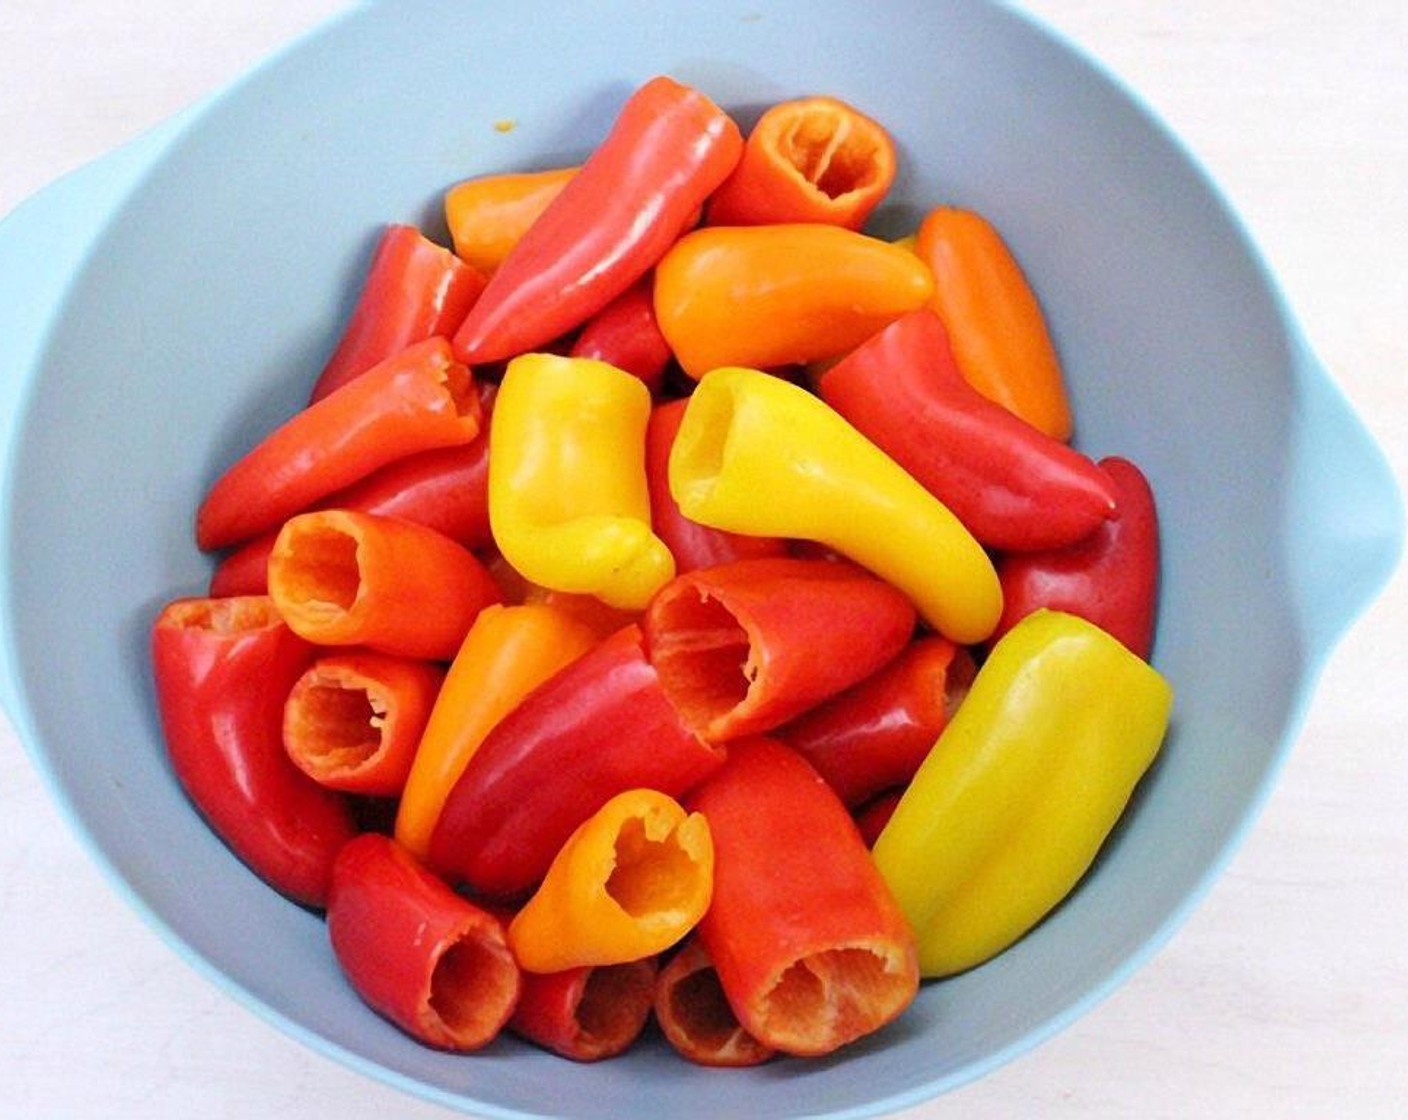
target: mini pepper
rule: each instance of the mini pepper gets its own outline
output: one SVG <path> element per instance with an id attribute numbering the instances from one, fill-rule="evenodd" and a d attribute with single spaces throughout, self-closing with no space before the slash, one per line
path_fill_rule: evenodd
<path id="1" fill-rule="evenodd" d="M 819 542 L 859 563 L 908 595 L 925 621 L 960 645 L 981 641 L 994 629 L 1001 611 L 1001 589 L 988 554 L 952 512 L 824 402 L 802 388 L 757 370 L 723 367 L 704 376 L 693 393 L 670 455 L 670 491 L 686 516 L 708 525 L 736 532 L 799 538 Z"/>
<path id="2" fill-rule="evenodd" d="M 1090 865 L 1161 746 L 1170 715 L 1173 692 L 1164 677 L 1107 633 L 1083 618 L 1043 608 L 1027 616 L 997 642 L 975 678 L 969 692 L 908 787 L 873 847 L 874 860 L 917 936 L 921 971 L 927 977 L 945 976 L 978 965 L 1017 941 L 1068 894 Z"/>
<path id="3" fill-rule="evenodd" d="M 505 560 L 530 582 L 552 590 L 592 594 L 613 606 L 638 610 L 675 572 L 669 548 L 652 533 L 644 457 L 645 433 L 651 409 L 650 392 L 640 380 L 606 363 L 590 359 L 531 353 L 510 361 L 496 399 L 490 435 L 489 511 L 492 534 Z"/>

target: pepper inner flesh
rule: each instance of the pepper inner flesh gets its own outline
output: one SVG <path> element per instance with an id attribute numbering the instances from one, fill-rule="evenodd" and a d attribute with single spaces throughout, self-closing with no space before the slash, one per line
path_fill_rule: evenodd
<path id="1" fill-rule="evenodd" d="M 575 1011 L 575 1018 L 586 1040 L 610 1043 L 639 1030 L 643 1018 L 653 999 L 654 969 L 639 962 L 622 963 L 591 968 Z"/>
<path id="2" fill-rule="evenodd" d="M 298 697 L 297 721 L 302 732 L 299 738 L 303 755 L 323 772 L 354 771 L 372 759 L 382 748 L 386 706 L 373 698 L 366 688 L 335 678 L 322 678 Z"/>
<path id="3" fill-rule="evenodd" d="M 731 611 L 720 601 L 704 597 L 679 596 L 662 606 L 662 631 L 669 639 L 651 651 L 661 680 L 687 726 L 699 733 L 714 720 L 734 710 L 745 701 L 757 673 L 749 635 Z"/>
<path id="4" fill-rule="evenodd" d="M 780 139 L 780 151 L 803 177 L 829 198 L 836 199 L 868 185 L 875 179 L 879 149 L 873 139 L 846 127 L 830 113 L 811 113 L 801 116 Z"/>
<path id="5" fill-rule="evenodd" d="M 354 604 L 361 584 L 361 575 L 357 557 L 358 543 L 354 537 L 338 529 L 319 527 L 302 530 L 291 542 L 290 555 L 291 561 L 283 570 L 284 590 L 287 601 L 306 607 L 349 611 Z"/>
<path id="6" fill-rule="evenodd" d="M 660 839 L 650 838 L 643 820 L 632 818 L 623 822 L 615 844 L 615 865 L 606 883 L 606 892 L 627 914 L 636 919 L 665 916 L 682 908 L 697 894 L 697 871 L 694 858 L 681 844 L 676 829 Z"/>
<path id="7" fill-rule="evenodd" d="M 903 969 L 889 969 L 885 955 L 864 947 L 839 947 L 804 956 L 793 962 L 763 999 L 761 1010 L 771 1037 L 791 1041 L 789 1046 L 810 1047 L 838 1037 L 851 1038 L 864 1034 L 889 1018 L 897 1004 L 912 995 L 912 986 Z"/>
<path id="8" fill-rule="evenodd" d="M 450 945 L 437 959 L 431 978 L 429 1009 L 453 1038 L 482 1038 L 486 1032 L 494 1030 L 502 1016 L 502 1010 L 516 979 L 515 967 L 506 953 L 487 943 L 471 932 Z"/>
<path id="9" fill-rule="evenodd" d="M 672 1018 L 690 1040 L 704 1050 L 711 1052 L 723 1051 L 735 1038 L 742 1028 L 727 1001 L 716 971 L 711 967 L 703 967 L 680 979 L 670 991 L 670 1010 Z"/>

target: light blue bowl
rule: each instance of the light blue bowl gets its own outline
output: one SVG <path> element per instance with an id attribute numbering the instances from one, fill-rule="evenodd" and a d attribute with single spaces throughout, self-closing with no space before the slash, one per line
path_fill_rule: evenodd
<path id="1" fill-rule="evenodd" d="M 976 1077 L 1054 1033 L 1110 991 L 1176 929 L 1216 875 L 1259 808 L 1295 735 L 1319 670 L 1338 635 L 1384 583 L 1399 554 L 1401 507 L 1383 459 L 1307 347 L 1242 227 L 1184 152 L 1130 95 L 1066 44 L 994 2 L 761 2 L 748 6 L 608 2 L 569 18 L 554 0 L 494 5 L 423 0 L 361 7 L 286 51 L 211 103 L 47 190 L 0 226 L 0 436 L 4 448 L 0 580 L 3 597 L 3 703 L 69 818 L 134 906 L 202 971 L 296 1037 L 357 1068 L 441 1103 L 488 1116 L 866 1116 L 911 1105 Z M 1069 375 L 1081 446 L 1092 455 L 1125 454 L 1146 468 L 1160 501 L 1167 548 L 1158 665 L 1178 690 L 1176 720 L 1164 753 L 1092 874 L 1040 929 L 987 966 L 927 988 L 900 1023 L 829 1061 L 784 1061 L 743 1073 L 693 1069 L 653 1043 L 616 1062 L 577 1066 L 508 1039 L 471 1058 L 423 1050 L 364 1008 L 338 975 L 319 920 L 263 887 L 206 829 L 174 784 L 159 743 L 144 642 L 160 603 L 204 588 L 210 563 L 192 547 L 192 511 L 219 470 L 301 402 L 341 326 L 377 232 L 387 220 L 421 221 L 434 231 L 442 189 L 468 174 L 566 164 L 586 154 L 631 88 L 660 71 L 696 85 L 746 118 L 777 98 L 819 91 L 854 100 L 894 130 L 904 166 L 883 223 L 898 234 L 940 200 L 979 207 L 1006 233 L 1042 295 Z"/>

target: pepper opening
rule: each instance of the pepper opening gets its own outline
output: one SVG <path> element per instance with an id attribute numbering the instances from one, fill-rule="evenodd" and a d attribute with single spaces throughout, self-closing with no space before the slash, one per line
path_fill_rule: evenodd
<path id="1" fill-rule="evenodd" d="M 725 604 L 702 593 L 697 596 L 684 594 L 658 599 L 654 605 L 659 633 L 668 637 L 653 644 L 650 655 L 662 683 L 684 722 L 693 732 L 703 734 L 713 721 L 728 714 L 743 704 L 757 675 L 749 634 Z"/>
<path id="2" fill-rule="evenodd" d="M 663 838 L 655 839 L 650 836 L 644 821 L 633 817 L 623 821 L 615 843 L 615 865 L 605 885 L 606 893 L 633 919 L 666 917 L 688 906 L 698 895 L 699 869 L 695 858 L 681 842 L 679 829 L 671 829 Z"/>
<path id="3" fill-rule="evenodd" d="M 701 1050 L 715 1053 L 724 1050 L 736 1037 L 742 1029 L 727 1000 L 715 969 L 705 965 L 686 975 L 673 985 L 669 994 L 669 1014 L 680 1032 Z"/>
<path id="4" fill-rule="evenodd" d="M 878 181 L 881 151 L 875 139 L 846 126 L 844 119 L 838 120 L 834 111 L 818 109 L 800 115 L 779 138 L 779 151 L 804 179 L 832 200 L 869 186 Z"/>
<path id="5" fill-rule="evenodd" d="M 853 946 L 827 949 L 797 959 L 783 971 L 776 984 L 760 999 L 759 1012 L 766 1038 L 784 1050 L 800 1053 L 823 1053 L 872 1031 L 895 1017 L 913 999 L 916 978 L 910 970 L 892 967 L 887 955 L 875 948 Z"/>
<path id="6" fill-rule="evenodd" d="M 288 717 L 292 724 L 301 760 L 323 775 L 355 771 L 375 757 L 382 748 L 388 705 L 366 689 L 338 675 L 317 674 L 290 696 Z"/>
<path id="7" fill-rule="evenodd" d="M 651 961 L 637 961 L 590 968 L 574 1016 L 583 1034 L 582 1042 L 590 1047 L 591 1056 L 605 1056 L 623 1049 L 640 1033 L 652 1006 L 656 969 Z"/>
<path id="8" fill-rule="evenodd" d="M 428 1010 L 443 1028 L 452 1045 L 466 1047 L 483 1045 L 498 1032 L 518 991 L 518 972 L 507 949 L 494 944 L 475 931 L 468 931 L 448 947 L 437 959 L 431 976 Z"/>
<path id="9" fill-rule="evenodd" d="M 246 596 L 195 598 L 176 601 L 164 607 L 160 620 L 160 624 L 181 629 L 207 631 L 218 634 L 231 634 L 264 629 L 281 623 L 281 619 L 273 607 L 272 601 L 265 596 L 252 595 Z"/>
<path id="10" fill-rule="evenodd" d="M 352 609 L 361 585 L 361 574 L 357 555 L 359 542 L 352 534 L 320 521 L 315 525 L 298 525 L 286 535 L 288 562 L 280 566 L 280 598 L 291 605 L 313 608 L 331 608 L 344 612 Z"/>

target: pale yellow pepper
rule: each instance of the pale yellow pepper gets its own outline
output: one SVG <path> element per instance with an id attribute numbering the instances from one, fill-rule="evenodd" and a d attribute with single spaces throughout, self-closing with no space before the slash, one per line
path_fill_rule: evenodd
<path id="1" fill-rule="evenodd" d="M 953 717 L 913 779 L 873 848 L 874 859 L 916 935 L 922 975 L 940 978 L 979 965 L 1019 940 L 1066 896 L 1086 872 L 1162 745 L 1174 695 L 1162 675 L 1101 629 L 1075 615 L 1043 609 L 1028 616 L 997 642 Z"/>
<path id="2" fill-rule="evenodd" d="M 714 528 L 753 535 L 797 538 L 820 542 L 869 569 L 909 596 L 924 620 L 960 645 L 980 642 L 994 630 L 1003 605 L 1000 584 L 988 555 L 953 513 L 823 401 L 806 390 L 765 372 L 728 366 L 705 374 L 692 394 L 673 447 L 669 465 L 670 491 L 686 517 Z"/>
<path id="3" fill-rule="evenodd" d="M 602 361 L 531 353 L 510 361 L 497 395 L 490 432 L 489 513 L 492 535 L 505 560 L 528 581 L 554 591 L 594 595 L 612 607 L 641 610 L 655 591 L 674 575 L 674 560 L 667 546 L 652 532 L 644 460 L 645 432 L 651 406 L 650 392 L 640 380 Z"/>

